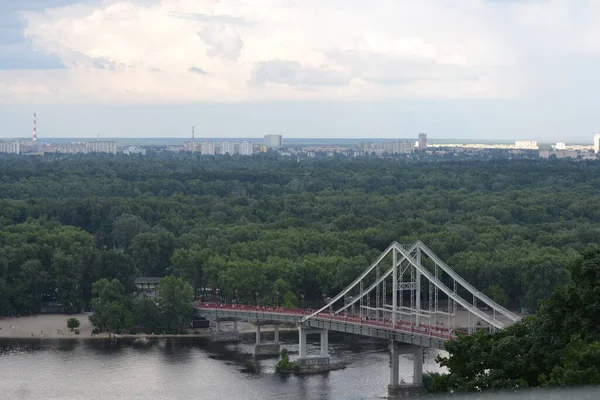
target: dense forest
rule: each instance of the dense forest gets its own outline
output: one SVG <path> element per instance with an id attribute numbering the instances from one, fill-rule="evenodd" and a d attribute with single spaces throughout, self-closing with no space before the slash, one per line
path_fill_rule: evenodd
<path id="1" fill-rule="evenodd" d="M 536 309 L 539 300 L 548 296 L 552 287 L 570 282 L 569 268 L 587 246 L 600 242 L 600 163 L 551 160 L 444 161 L 434 162 L 369 157 L 296 160 L 269 153 L 251 157 L 213 157 L 159 153 L 143 157 L 132 156 L 90 155 L 27 157 L 0 155 L 0 315 L 35 313 L 42 301 L 58 300 L 68 312 L 91 307 L 94 281 L 118 279 L 125 293 L 133 292 L 135 276 L 175 276 L 187 281 L 195 288 L 216 287 L 229 302 L 236 295 L 250 304 L 258 291 L 261 304 L 273 303 L 275 290 L 288 305 L 295 305 L 302 293 L 308 306 L 319 303 L 322 293 L 335 294 L 358 275 L 393 240 L 408 244 L 420 239 L 475 286 L 506 306 Z"/>
<path id="2" fill-rule="evenodd" d="M 486 333 L 482 330 L 471 336 L 462 336 L 445 344 L 450 355 L 438 358 L 438 362 L 449 369 L 449 375 L 432 374 L 426 379 L 428 390 L 434 392 L 464 392 L 494 390 L 512 390 L 536 387 L 549 387 L 598 385 L 600 381 L 600 299 L 600 251 L 597 247 L 585 250 L 583 256 L 569 267 L 571 282 L 556 288 L 547 299 L 543 301 L 536 315 L 528 317 L 505 329 L 494 333 Z"/>

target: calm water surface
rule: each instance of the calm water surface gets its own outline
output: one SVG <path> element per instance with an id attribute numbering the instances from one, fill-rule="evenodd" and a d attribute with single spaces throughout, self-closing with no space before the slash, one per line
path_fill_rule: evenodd
<path id="1" fill-rule="evenodd" d="M 149 343 L 120 339 L 117 343 L 109 340 L 43 341 L 0 341 L 0 399 L 78 400 L 89 399 L 115 400 L 194 399 L 308 399 L 315 400 L 338 399 L 370 399 L 385 398 L 389 376 L 389 357 L 386 343 L 365 338 L 330 334 L 330 353 L 333 361 L 347 362 L 347 369 L 319 375 L 303 376 L 282 376 L 275 373 L 276 358 L 256 360 L 252 355 L 254 337 L 247 337 L 241 344 L 220 346 L 203 339 L 156 339 Z M 282 333 L 282 343 L 291 353 L 292 360 L 298 355 L 297 334 Z M 428 350 L 425 354 L 425 371 L 439 371 L 434 359 L 438 351 Z M 401 378 L 410 383 L 412 374 L 412 363 L 407 356 L 401 364 Z M 317 351 L 317 342 L 309 343 L 309 350 Z"/>

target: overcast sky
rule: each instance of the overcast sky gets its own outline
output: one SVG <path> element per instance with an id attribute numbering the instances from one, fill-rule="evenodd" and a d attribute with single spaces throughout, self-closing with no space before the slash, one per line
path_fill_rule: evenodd
<path id="1" fill-rule="evenodd" d="M 600 128 L 600 0 L 0 0 L 0 137 L 30 136 L 32 112 L 37 112 L 39 139 L 54 137 L 132 137 L 185 137 L 195 124 L 197 136 L 235 137 L 279 133 L 289 137 L 416 137 L 419 132 L 427 132 L 431 138 L 534 139 L 546 141 L 588 142 Z"/>

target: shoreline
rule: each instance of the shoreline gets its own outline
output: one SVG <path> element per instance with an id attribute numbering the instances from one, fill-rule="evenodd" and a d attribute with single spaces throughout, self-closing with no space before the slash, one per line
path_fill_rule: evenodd
<path id="1" fill-rule="evenodd" d="M 116 334 L 105 332 L 92 335 L 93 328 L 88 317 L 93 313 L 85 313 L 81 314 L 45 314 L 33 316 L 0 318 L 0 341 L 7 340 L 15 341 L 20 340 L 49 340 L 99 340 L 138 339 L 147 340 L 165 338 L 211 338 L 213 334 L 213 328 L 189 328 L 188 333 L 176 334 L 149 334 L 145 333 L 133 334 Z M 255 327 L 250 323 L 239 321 L 239 336 L 255 335 Z M 76 318 L 80 321 L 79 334 L 70 331 L 66 326 L 67 318 Z M 280 332 L 287 332 L 296 331 L 296 328 L 280 326 Z M 273 332 L 273 327 L 264 327 L 260 330 L 264 333 Z"/>

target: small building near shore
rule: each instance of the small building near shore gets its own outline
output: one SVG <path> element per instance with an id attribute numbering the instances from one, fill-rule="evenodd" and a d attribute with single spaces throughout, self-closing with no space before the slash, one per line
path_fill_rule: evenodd
<path id="1" fill-rule="evenodd" d="M 134 281 L 137 288 L 142 292 L 149 296 L 156 296 L 156 288 L 158 284 L 162 278 L 158 277 L 136 277 Z"/>

